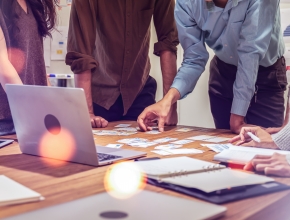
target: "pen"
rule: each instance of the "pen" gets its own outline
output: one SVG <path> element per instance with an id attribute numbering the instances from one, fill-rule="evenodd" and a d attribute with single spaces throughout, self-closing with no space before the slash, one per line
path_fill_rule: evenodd
<path id="1" fill-rule="evenodd" d="M 261 142 L 260 138 L 259 138 L 256 136 L 251 132 L 247 132 L 248 135 L 255 141 L 259 143 Z"/>

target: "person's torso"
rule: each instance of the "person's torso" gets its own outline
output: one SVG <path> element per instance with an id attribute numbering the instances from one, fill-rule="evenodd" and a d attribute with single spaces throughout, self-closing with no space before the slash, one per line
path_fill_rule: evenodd
<path id="1" fill-rule="evenodd" d="M 17 18 L 16 24 L 18 28 L 15 32 L 16 36 L 12 37 L 12 31 L 8 31 L 7 36 L 5 37 L 9 37 L 10 46 L 9 44 L 7 47 L 10 61 L 18 73 L 23 83 L 29 85 L 47 85 L 46 73 L 44 60 L 43 49 L 43 43 L 41 35 L 39 34 L 37 22 L 29 5 L 28 6 L 27 13 L 23 10 L 17 1 L 14 1 L 13 6 L 16 10 Z M 0 110 L 0 119 L 11 118 L 11 115 L 8 103 L 7 96 L 1 85 L 0 86 L 0 101 L 1 105 Z"/>
<path id="2" fill-rule="evenodd" d="M 106 108 L 110 107 L 120 94 L 123 96 L 123 101 L 126 106 L 130 106 L 135 97 L 147 80 L 150 70 L 150 62 L 148 57 L 150 40 L 150 25 L 154 10 L 156 0 L 146 0 L 142 1 L 128 0 L 95 0 L 97 26 L 95 48 L 94 56 L 99 65 L 92 79 L 93 89 L 93 100 Z M 110 96 L 110 102 L 108 99 Z"/>
<path id="3" fill-rule="evenodd" d="M 225 8 L 220 8 L 215 6 L 210 10 L 206 9 L 205 1 L 193 0 L 192 3 L 196 6 L 192 8 L 195 21 L 202 30 L 205 37 L 205 42 L 214 52 L 220 59 L 227 63 L 238 66 L 239 58 L 237 49 L 239 45 L 241 29 L 248 12 L 249 5 L 252 0 L 229 0 Z M 267 67 L 275 63 L 284 53 L 284 46 L 283 39 L 280 28 L 280 12 L 278 7 L 277 9 L 274 24 L 268 49 L 264 57 L 260 62 L 260 65 Z M 252 26 L 252 30 L 255 31 L 257 27 L 257 23 L 254 19 L 249 25 Z M 264 25 L 261 21 L 258 25 Z M 262 14 L 267 12 L 258 12 Z"/>
<path id="4" fill-rule="evenodd" d="M 46 77 L 46 73 L 44 60 L 43 41 L 43 37 L 39 34 L 37 22 L 29 5 L 27 5 L 27 13 L 23 10 L 19 4 L 15 0 L 15 5 L 18 18 L 16 23 L 18 30 L 14 40 L 11 41 L 11 45 L 9 49 L 11 56 L 11 62 L 17 71 L 23 83 L 23 84 L 34 85 L 47 85 Z"/>

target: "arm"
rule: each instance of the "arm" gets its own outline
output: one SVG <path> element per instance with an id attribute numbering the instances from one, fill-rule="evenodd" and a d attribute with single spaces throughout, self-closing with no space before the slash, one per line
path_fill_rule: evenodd
<path id="1" fill-rule="evenodd" d="M 88 70 L 76 75 L 75 76 L 75 86 L 79 88 L 83 88 L 85 93 L 87 103 L 90 117 L 91 119 L 91 124 L 93 128 L 99 128 L 106 127 L 108 124 L 108 122 L 104 119 L 100 117 L 94 115 L 92 99 L 91 86 L 91 72 L 92 71 Z"/>
<path id="2" fill-rule="evenodd" d="M 95 44 L 96 32 L 91 30 L 96 30 L 96 15 L 95 6 L 91 5 L 91 1 L 85 0 L 75 0 L 72 4 L 70 19 L 68 39 L 68 52 L 66 58 L 66 64 L 71 66 L 71 70 L 75 73 L 75 83 L 76 87 L 83 88 L 85 92 L 88 107 L 91 120 L 92 127 L 106 127 L 108 123 L 107 121 L 100 117 L 96 117 L 93 112 L 92 96 L 91 91 L 91 75 L 94 70 L 98 65 L 97 61 L 93 58 L 93 53 L 95 49 Z"/>
<path id="3" fill-rule="evenodd" d="M 3 31 L 1 27 L 0 28 L 0 83 L 5 91 L 5 84 L 22 84 L 22 82 L 17 72 L 9 60 L 7 50 L 6 43 Z"/>
<path id="4" fill-rule="evenodd" d="M 168 92 L 172 84 L 177 71 L 176 60 L 176 54 L 170 51 L 161 51 L 160 56 L 161 67 L 163 80 L 163 95 L 165 96 Z M 165 125 L 176 125 L 178 121 L 177 112 L 177 102 L 175 102 L 171 107 L 167 117 L 165 121 Z"/>
<path id="5" fill-rule="evenodd" d="M 151 129 L 149 125 L 152 120 L 158 118 L 159 120 L 159 130 L 163 132 L 163 126 L 170 111 L 171 105 L 175 103 L 178 99 L 183 98 L 193 90 L 202 72 L 204 71 L 206 63 L 208 59 L 208 53 L 206 50 L 204 42 L 204 35 L 201 29 L 197 25 L 194 19 L 191 15 L 196 13 L 191 11 L 200 9 L 190 7 L 191 2 L 184 0 L 178 0 L 176 5 L 175 16 L 179 39 L 184 50 L 184 58 L 182 66 L 179 70 L 169 91 L 165 97 L 159 102 L 145 109 L 139 117 L 138 120 L 139 125 L 142 130 L 146 130 Z"/>
<path id="6" fill-rule="evenodd" d="M 277 133 L 272 135 L 272 138 L 275 144 L 282 150 L 290 150 L 290 123 L 288 122 L 286 126 L 281 130 Z"/>
<path id="7" fill-rule="evenodd" d="M 234 93 L 234 97 L 231 112 L 230 124 L 232 132 L 239 133 L 241 127 L 245 125 L 244 118 L 248 110 L 252 98 L 255 91 L 255 85 L 260 61 L 263 59 L 269 46 L 277 12 L 279 10 L 278 1 L 264 0 L 251 0 L 245 19 L 242 24 L 240 33 L 239 44 L 237 50 L 239 58 L 237 74 L 233 89 Z"/>
<path id="8" fill-rule="evenodd" d="M 160 0 L 156 2 L 153 17 L 158 39 L 158 41 L 154 46 L 154 54 L 160 57 L 160 62 L 163 80 L 163 95 L 165 96 L 169 90 L 172 84 L 177 72 L 176 59 L 176 54 L 177 48 L 175 47 L 179 44 L 177 31 L 174 18 L 174 12 L 175 0 Z M 166 120 L 167 125 L 177 125 L 177 102 L 172 107 L 168 116 Z"/>

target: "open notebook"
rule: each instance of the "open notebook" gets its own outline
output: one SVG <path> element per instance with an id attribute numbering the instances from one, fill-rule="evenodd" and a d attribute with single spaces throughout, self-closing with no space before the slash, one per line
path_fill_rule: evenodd
<path id="1" fill-rule="evenodd" d="M 135 162 L 143 172 L 147 174 L 147 182 L 153 185 L 175 191 L 211 202 L 219 204 L 251 197 L 279 191 L 289 189 L 289 186 L 276 182 L 271 178 L 262 175 L 258 175 L 230 169 L 224 166 L 208 162 L 187 157 L 178 157 L 155 160 Z"/>
<path id="2" fill-rule="evenodd" d="M 158 181 L 177 185 L 189 188 L 193 188 L 198 189 L 204 192 L 209 193 L 216 191 L 233 187 L 267 183 L 268 182 L 274 181 L 274 179 L 264 176 L 233 170 L 225 166 L 212 163 L 200 160 L 187 157 L 178 157 L 174 158 L 168 158 L 164 159 L 136 162 L 143 172 L 147 174 L 148 178 L 154 179 Z"/>
<path id="3" fill-rule="evenodd" d="M 249 162 L 257 155 L 271 155 L 275 153 L 278 153 L 286 155 L 286 154 L 290 154 L 290 151 L 275 150 L 269 149 L 257 148 L 251 147 L 235 146 L 231 146 L 230 148 L 219 153 L 214 156 L 214 160 L 218 161 L 231 163 L 243 165 Z"/>
<path id="4" fill-rule="evenodd" d="M 15 204 L 31 202 L 39 201 L 44 199 L 40 194 L 18 183 L 3 175 L 0 175 L 0 206 L 10 205 Z"/>

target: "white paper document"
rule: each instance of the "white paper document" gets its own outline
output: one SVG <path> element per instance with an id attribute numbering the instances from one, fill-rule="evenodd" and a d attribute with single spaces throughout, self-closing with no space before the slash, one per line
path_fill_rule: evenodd
<path id="1" fill-rule="evenodd" d="M 230 162 L 235 164 L 239 164 L 243 165 L 249 162 L 257 155 L 271 155 L 276 152 L 277 153 L 283 154 L 285 155 L 290 154 L 290 151 L 275 150 L 259 148 L 250 147 L 236 146 L 232 145 L 228 150 L 224 150 L 218 154 L 214 155 L 214 160 L 224 162 Z"/>
<path id="2" fill-rule="evenodd" d="M 163 149 L 150 151 L 160 155 L 172 155 L 189 154 L 198 154 L 203 153 L 203 151 L 196 149 L 189 149 L 183 148 L 185 149 Z"/>
<path id="3" fill-rule="evenodd" d="M 230 140 L 230 138 L 220 137 L 216 136 L 204 135 L 198 135 L 200 136 L 195 136 L 187 138 L 187 139 L 191 140 L 195 140 L 208 142 L 217 143 L 224 142 Z"/>
<path id="4" fill-rule="evenodd" d="M 201 144 L 201 146 L 207 147 L 214 151 L 214 152 L 218 152 L 217 153 L 224 151 L 222 150 L 226 150 L 230 149 L 231 146 L 235 146 L 231 144 Z"/>
<path id="5" fill-rule="evenodd" d="M 3 175 L 0 175 L 0 206 L 16 204 L 22 203 L 31 202 L 42 200 L 44 199 L 40 194 L 22 185 Z"/>

